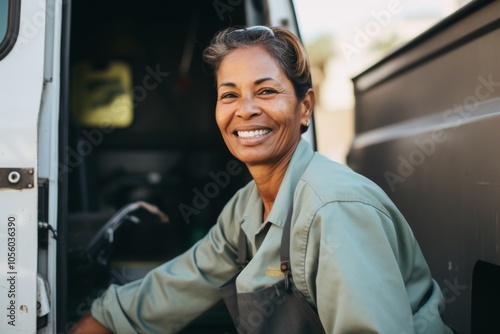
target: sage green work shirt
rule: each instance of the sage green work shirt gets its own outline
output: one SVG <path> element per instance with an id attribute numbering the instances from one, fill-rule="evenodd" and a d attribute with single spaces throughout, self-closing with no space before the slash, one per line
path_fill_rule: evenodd
<path id="1" fill-rule="evenodd" d="M 367 179 L 311 150 L 309 144 L 302 140 L 295 151 L 270 214 L 263 224 L 263 204 L 253 181 L 236 193 L 222 211 L 217 222 L 205 237 L 183 254 L 151 271 L 144 279 L 121 286 L 112 285 L 100 299 L 93 302 L 91 313 L 98 321 L 116 333 L 175 333 L 221 300 L 218 288 L 236 273 L 237 244 L 240 226 L 247 236 L 252 259 L 238 277 L 236 282 L 238 292 L 252 292 L 266 287 L 282 279 L 279 254 L 283 225 L 293 202 L 291 241 L 291 263 L 294 282 L 309 303 L 316 307 L 321 321 L 327 333 L 379 333 L 394 334 L 427 333 L 452 333 L 442 322 L 440 314 L 444 305 L 441 291 L 432 278 L 427 264 L 405 219 L 381 189 Z M 259 320 L 257 315 L 242 315 L 246 327 Z M 264 316 L 272 316 L 272 306 L 266 308 Z"/>

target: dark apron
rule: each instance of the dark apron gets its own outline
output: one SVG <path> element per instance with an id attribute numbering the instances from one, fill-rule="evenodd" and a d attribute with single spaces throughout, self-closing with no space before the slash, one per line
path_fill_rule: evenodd
<path id="1" fill-rule="evenodd" d="M 238 247 L 238 262 L 241 270 L 235 276 L 220 287 L 221 294 L 239 334 L 270 333 L 277 334 L 281 333 L 292 334 L 325 334 L 324 330 L 318 315 L 296 287 L 293 281 L 290 263 L 290 246 L 291 212 L 290 212 L 284 225 L 280 252 L 281 270 L 286 277 L 275 284 L 256 292 L 242 293 L 237 293 L 235 281 L 238 275 L 248 262 L 247 251 L 247 239 L 245 234 L 240 228 Z"/>

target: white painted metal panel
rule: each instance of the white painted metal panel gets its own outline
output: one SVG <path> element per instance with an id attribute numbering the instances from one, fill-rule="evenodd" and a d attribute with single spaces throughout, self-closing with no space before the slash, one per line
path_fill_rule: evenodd
<path id="1" fill-rule="evenodd" d="M 48 181 L 48 198 L 47 203 L 48 219 L 47 223 L 55 228 L 57 225 L 59 173 L 59 160 L 58 156 L 59 138 L 59 119 L 61 42 L 62 20 L 62 10 L 63 0 L 46 0 L 45 58 L 44 73 L 44 85 L 38 125 L 39 130 L 38 137 L 38 178 Z M 49 304 L 49 311 L 46 325 L 38 329 L 38 334 L 47 334 L 56 333 L 57 285 L 57 242 L 52 232 L 43 229 L 38 232 L 48 234 L 48 247 L 38 247 L 38 274 L 48 282 L 49 288 L 48 294 Z"/>
<path id="2" fill-rule="evenodd" d="M 36 333 L 36 323 L 37 229 L 37 141 L 38 115 L 40 107 L 43 82 L 45 23 L 45 6 L 43 1 L 22 1 L 20 35 L 14 48 L 0 63 L 0 168 L 34 168 L 34 181 L 31 188 L 17 189 L 0 189 L 0 325 L 0 333 Z"/>

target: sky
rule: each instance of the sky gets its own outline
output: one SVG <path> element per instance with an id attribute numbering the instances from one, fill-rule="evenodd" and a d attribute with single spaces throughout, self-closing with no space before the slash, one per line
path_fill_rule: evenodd
<path id="1" fill-rule="evenodd" d="M 322 33 L 340 33 L 344 31 L 361 25 L 368 20 L 373 19 L 373 13 L 389 9 L 390 5 L 400 10 L 390 19 L 394 21 L 404 20 L 415 16 L 422 15 L 440 17 L 446 16 L 455 3 L 464 2 L 463 0 L 352 0 L 348 1 L 330 0 L 294 0 L 295 7 L 300 27 L 302 38 L 306 41 Z"/>

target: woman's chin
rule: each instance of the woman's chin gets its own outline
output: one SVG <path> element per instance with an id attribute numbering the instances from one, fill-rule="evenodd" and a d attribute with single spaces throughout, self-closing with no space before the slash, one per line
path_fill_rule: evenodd
<path id="1" fill-rule="evenodd" d="M 272 159 L 272 155 L 267 153 L 262 150 L 257 150 L 254 148 L 252 149 L 242 149 L 235 152 L 234 156 L 239 160 L 246 164 L 248 166 L 252 166 L 261 165 L 269 163 Z"/>

